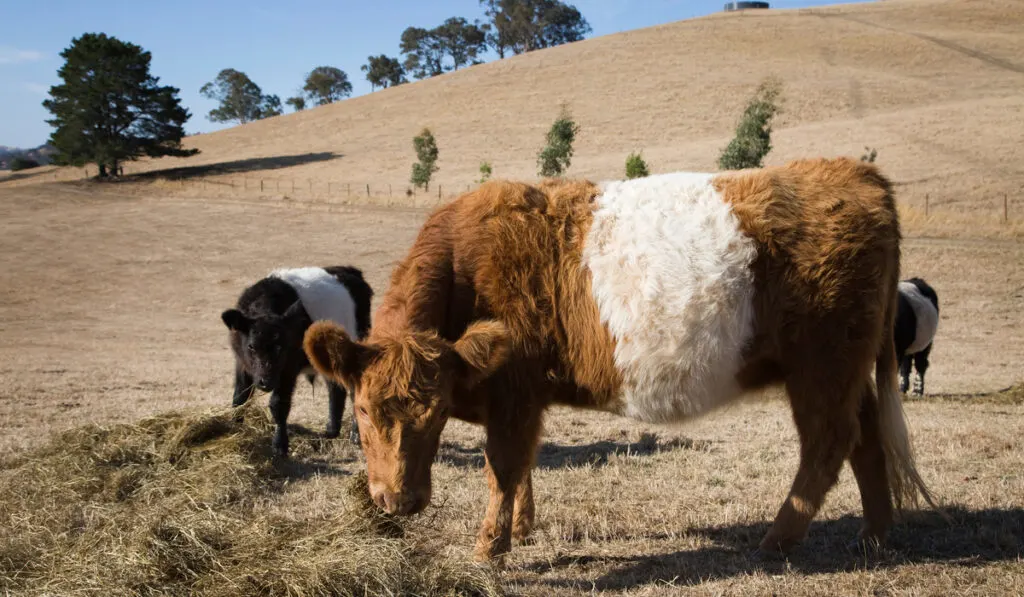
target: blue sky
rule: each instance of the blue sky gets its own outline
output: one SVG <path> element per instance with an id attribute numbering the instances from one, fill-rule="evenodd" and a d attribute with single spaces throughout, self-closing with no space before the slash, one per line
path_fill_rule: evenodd
<path id="1" fill-rule="evenodd" d="M 178 0 L 173 2 L 108 0 L 98 3 L 79 0 L 40 0 L 5 3 L 0 29 L 0 145 L 30 147 L 44 143 L 49 136 L 48 113 L 41 105 L 50 86 L 58 83 L 56 72 L 62 63 L 59 53 L 84 32 L 102 32 L 139 45 L 153 54 L 151 72 L 164 83 L 181 89 L 180 97 L 193 114 L 186 126 L 187 133 L 205 132 L 225 127 L 208 121 L 206 115 L 214 103 L 199 96 L 198 89 L 228 66 L 245 72 L 267 93 L 275 93 L 283 100 L 296 93 L 306 72 L 319 65 L 336 66 L 347 72 L 353 84 L 353 96 L 371 92 L 360 68 L 368 56 L 383 53 L 397 57 L 400 34 L 408 26 L 434 27 L 450 16 L 484 19 L 478 0 L 381 0 L 366 2 L 347 0 L 294 0 L 287 2 L 260 0 Z M 703 15 L 721 10 L 725 0 L 570 0 L 586 17 L 597 36 Z M 791 8 L 840 3 L 841 0 L 771 0 L 772 7 Z"/>

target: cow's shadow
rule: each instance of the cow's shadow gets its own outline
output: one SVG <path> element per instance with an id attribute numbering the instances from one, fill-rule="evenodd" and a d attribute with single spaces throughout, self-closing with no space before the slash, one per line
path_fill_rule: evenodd
<path id="1" fill-rule="evenodd" d="M 913 513 L 893 527 L 885 549 L 869 552 L 852 544 L 861 524 L 860 517 L 850 516 L 813 523 L 804 543 L 785 557 L 761 557 L 755 552 L 758 543 L 770 526 L 769 522 L 686 529 L 681 529 L 683 534 L 697 535 L 713 542 L 710 546 L 661 554 L 625 556 L 617 555 L 565 556 L 525 566 L 526 570 L 542 575 L 541 584 L 562 588 L 571 587 L 609 591 L 623 591 L 647 585 L 668 583 L 681 587 L 756 573 L 778 575 L 793 571 L 809 575 L 869 569 L 884 569 L 926 563 L 972 567 L 994 562 L 1018 561 L 1024 553 L 1024 508 L 973 510 L 954 507 L 946 509 L 953 522 L 946 522 L 935 512 Z M 580 568 L 593 565 L 613 569 L 595 578 L 579 579 Z"/>
<path id="2" fill-rule="evenodd" d="M 353 473 L 342 466 L 359 461 L 358 448 L 351 444 L 348 438 L 347 418 L 343 423 L 343 432 L 338 438 L 330 439 L 326 438 L 322 429 L 314 429 L 298 424 L 288 424 L 290 450 L 288 457 L 271 456 L 274 473 L 283 480 L 301 480 L 318 476 L 327 477 L 348 477 Z M 268 435 L 266 441 L 269 447 L 272 437 Z"/>
<path id="3" fill-rule="evenodd" d="M 681 449 L 705 451 L 710 448 L 711 443 L 705 440 L 694 440 L 686 438 L 661 438 L 656 434 L 645 432 L 635 441 L 620 441 L 604 440 L 578 445 L 563 445 L 551 442 L 543 442 L 537 453 L 536 467 L 542 469 L 559 469 L 583 466 L 604 467 L 612 457 L 647 456 L 660 452 Z M 442 442 L 438 453 L 437 460 L 456 467 L 473 468 L 482 468 L 485 461 L 481 446 L 469 448 L 453 442 Z"/>

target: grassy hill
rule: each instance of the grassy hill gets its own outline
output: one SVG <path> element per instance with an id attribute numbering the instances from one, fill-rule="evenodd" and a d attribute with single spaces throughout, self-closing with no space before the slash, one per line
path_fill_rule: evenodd
<path id="1" fill-rule="evenodd" d="M 411 139 L 423 126 L 432 127 L 441 150 L 436 180 L 449 190 L 462 190 L 476 178 L 480 161 L 491 161 L 496 177 L 536 178 L 536 154 L 561 103 L 567 102 L 582 128 L 570 174 L 598 178 L 622 177 L 625 157 L 631 150 L 642 150 L 655 172 L 682 169 L 714 169 L 718 153 L 729 139 L 745 101 L 764 75 L 777 75 L 784 83 L 785 101 L 768 164 L 809 155 L 860 155 L 867 144 L 879 149 L 878 163 L 902 185 L 901 196 L 915 205 L 929 192 L 933 208 L 1001 211 L 1003 193 L 1009 193 L 1012 208 L 1024 184 L 1020 147 L 1024 127 L 1024 3 L 1001 0 L 894 0 L 822 8 L 724 13 L 616 34 L 498 61 L 322 107 L 187 139 L 203 153 L 187 160 L 168 159 L 129 165 L 128 172 L 184 167 L 215 166 L 215 171 L 296 180 L 299 187 L 331 181 L 363 190 L 367 184 L 405 190 L 413 157 Z"/>

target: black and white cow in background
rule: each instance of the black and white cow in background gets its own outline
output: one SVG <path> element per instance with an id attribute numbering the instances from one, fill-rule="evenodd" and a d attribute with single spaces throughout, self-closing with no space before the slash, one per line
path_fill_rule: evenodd
<path id="1" fill-rule="evenodd" d="M 311 267 L 276 270 L 243 291 L 235 308 L 222 312 L 222 320 L 229 329 L 230 341 L 236 359 L 233 405 L 240 406 L 248 400 L 254 387 L 271 394 L 270 408 L 277 427 L 272 446 L 279 455 L 288 455 L 287 420 L 291 406 L 291 400 L 299 375 L 303 373 L 312 384 L 316 376 L 302 347 L 305 330 L 316 320 L 330 320 L 342 326 L 352 337 L 365 338 L 370 326 L 370 310 L 373 291 L 365 281 L 360 270 L 349 266 Z M 325 378 L 329 396 L 329 418 L 326 428 L 326 436 L 332 438 L 339 436 L 342 416 L 345 407 L 346 389 Z M 353 415 L 350 439 L 358 445 L 359 439 L 356 419 Z"/>
<path id="2" fill-rule="evenodd" d="M 899 365 L 901 392 L 907 393 L 909 385 L 909 377 L 912 365 L 916 370 L 913 387 L 913 394 L 924 395 L 924 376 L 929 364 L 928 358 L 937 329 L 939 317 L 938 299 L 935 290 L 920 278 L 912 278 L 900 282 L 898 286 L 898 307 L 895 325 L 895 342 Z"/>

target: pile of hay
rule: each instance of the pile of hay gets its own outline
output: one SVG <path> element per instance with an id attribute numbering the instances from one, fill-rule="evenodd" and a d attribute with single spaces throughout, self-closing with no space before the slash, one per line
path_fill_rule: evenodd
<path id="1" fill-rule="evenodd" d="M 365 476 L 355 477 L 330 513 L 303 519 L 274 506 L 286 490 L 287 479 L 270 454 L 271 423 L 260 408 L 248 408 L 198 416 L 165 414 L 130 425 L 82 427 L 62 434 L 42 448 L 9 458 L 0 467 L 0 592 L 28 595 L 291 595 L 498 595 L 501 588 L 488 570 L 405 538 L 399 525 L 380 516 L 368 501 Z"/>

